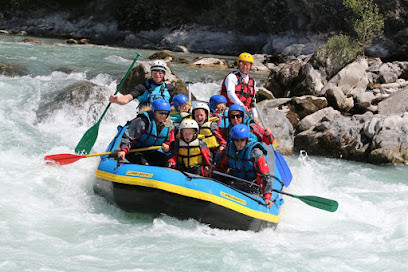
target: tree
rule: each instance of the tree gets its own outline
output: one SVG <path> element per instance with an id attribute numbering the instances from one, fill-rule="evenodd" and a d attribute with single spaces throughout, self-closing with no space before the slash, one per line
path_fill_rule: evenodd
<path id="1" fill-rule="evenodd" d="M 373 0 L 343 0 L 343 5 L 348 8 L 352 10 L 355 16 L 353 26 L 356 33 L 358 37 L 358 42 L 362 49 L 363 56 L 365 51 L 366 46 L 371 45 L 374 38 L 383 34 L 384 24 L 384 16 L 379 13 L 379 9 L 377 4 L 373 3 Z"/>

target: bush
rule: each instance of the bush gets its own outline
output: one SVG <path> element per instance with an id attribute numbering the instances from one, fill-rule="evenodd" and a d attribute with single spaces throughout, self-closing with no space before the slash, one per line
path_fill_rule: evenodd
<path id="1" fill-rule="evenodd" d="M 353 24 L 354 30 L 357 34 L 359 43 L 362 49 L 363 56 L 366 45 L 371 45 L 374 38 L 383 34 L 384 24 L 384 17 L 381 13 L 380 15 L 378 7 L 372 0 L 343 0 L 344 6 L 351 9 L 354 13 Z"/>

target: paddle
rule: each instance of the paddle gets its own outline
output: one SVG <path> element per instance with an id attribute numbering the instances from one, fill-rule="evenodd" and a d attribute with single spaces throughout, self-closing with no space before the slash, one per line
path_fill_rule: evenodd
<path id="1" fill-rule="evenodd" d="M 109 108 L 111 104 L 112 103 L 109 103 L 102 114 L 97 123 L 87 130 L 77 145 L 75 149 L 75 153 L 80 154 L 89 154 L 92 148 L 96 141 L 98 134 L 99 126 L 101 121 Z M 135 58 L 128 70 L 126 74 L 117 88 L 116 92 L 114 93 L 115 95 L 119 92 L 127 78 L 129 74 L 135 63 L 141 55 L 137 53 Z"/>
<path id="2" fill-rule="evenodd" d="M 275 159 L 277 163 L 277 167 L 279 172 L 281 176 L 282 181 L 287 188 L 290 184 L 292 179 L 292 174 L 285 160 L 281 154 L 277 151 L 274 144 L 272 144 L 272 147 L 275 155 Z M 263 127 L 266 129 L 266 127 L 263 118 L 257 105 L 255 103 L 255 108 L 257 111 Z M 273 143 L 272 140 L 271 135 L 268 135 L 269 139 L 271 143 Z"/>
<path id="3" fill-rule="evenodd" d="M 298 199 L 310 206 L 324 210 L 332 212 L 336 211 L 338 207 L 338 202 L 334 200 L 324 198 L 316 196 L 300 196 L 288 193 L 274 189 L 271 189 L 275 192 L 293 197 Z M 217 171 L 211 171 L 215 174 L 226 177 L 230 178 L 243 182 L 253 184 L 252 182 L 227 174 Z"/>
<path id="4" fill-rule="evenodd" d="M 62 154 L 48 155 L 44 157 L 44 160 L 47 161 L 46 164 L 52 164 L 65 165 L 73 163 L 83 158 L 93 157 L 97 156 L 110 155 L 116 154 L 120 151 L 115 151 L 111 152 L 107 152 L 94 154 L 86 155 L 66 154 Z M 160 149 L 162 147 L 160 146 L 152 146 L 148 147 L 135 149 L 130 149 L 129 152 L 136 152 L 152 150 Z"/>

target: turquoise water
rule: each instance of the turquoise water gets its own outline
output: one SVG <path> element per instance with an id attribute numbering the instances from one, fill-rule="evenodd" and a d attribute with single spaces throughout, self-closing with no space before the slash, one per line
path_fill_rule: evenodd
<path id="1" fill-rule="evenodd" d="M 136 50 L 97 46 L 48 45 L 46 39 L 43 45 L 21 43 L 22 37 L 0 36 L 0 62 L 24 65 L 29 72 L 28 76 L 10 78 L 0 75 L 0 130 L 0 271 L 408 271 L 408 166 L 381 166 L 296 154 L 286 158 L 295 178 L 287 192 L 299 195 L 315 195 L 337 200 L 339 204 L 338 212 L 330 213 L 311 207 L 296 199 L 286 197 L 280 224 L 276 231 L 268 229 L 258 233 L 212 229 L 193 220 L 182 221 L 163 215 L 157 218 L 148 215 L 127 213 L 109 204 L 102 198 L 93 194 L 92 181 L 99 159 L 89 158 L 61 167 L 44 165 L 43 157 L 48 154 L 71 153 L 84 133 L 99 117 L 89 114 L 89 107 L 98 108 L 102 113 L 107 101 L 101 107 L 96 96 L 80 105 L 63 105 L 40 121 L 37 116 L 41 104 L 53 100 L 59 90 L 78 81 L 92 82 L 104 87 L 103 94 L 106 98 L 115 91 L 116 83 L 126 72 L 136 54 Z M 98 139 L 92 153 L 103 152 L 116 131 L 116 126 L 135 116 L 136 103 L 132 102 L 125 106 L 112 105 L 100 126 Z M 188 68 L 180 64 L 173 68 L 183 80 L 193 80 L 192 90 L 198 97 L 207 98 L 218 89 L 224 73 L 217 71 L 210 74 L 214 83 L 199 83 L 199 78 L 207 78 L 206 71 Z M 154 51 L 138 50 L 145 59 Z M 191 59 L 198 55 L 179 55 Z"/>

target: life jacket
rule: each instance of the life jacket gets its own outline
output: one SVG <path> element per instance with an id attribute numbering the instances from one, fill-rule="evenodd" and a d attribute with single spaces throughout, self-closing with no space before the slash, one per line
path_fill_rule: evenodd
<path id="1" fill-rule="evenodd" d="M 203 141 L 205 141 L 209 149 L 213 149 L 218 147 L 219 145 L 219 144 L 216 138 L 213 134 L 211 128 L 211 123 L 213 122 L 208 121 L 206 122 L 200 126 L 199 134 L 203 135 L 204 137 Z"/>
<path id="2" fill-rule="evenodd" d="M 165 82 L 159 85 L 157 85 L 152 81 L 146 81 L 145 83 L 146 91 L 140 96 L 138 98 L 140 104 L 150 104 L 156 99 L 161 98 L 169 102 L 171 96 L 169 91 L 168 90 Z"/>
<path id="3" fill-rule="evenodd" d="M 267 152 L 266 148 L 259 142 L 255 141 L 249 140 L 247 144 L 243 150 L 236 152 L 235 144 L 231 141 L 228 148 L 227 159 L 230 170 L 230 174 L 237 177 L 250 181 L 255 180 L 257 176 L 256 171 L 254 164 L 250 159 L 251 150 L 255 147 L 260 148 L 266 156 Z"/>
<path id="4" fill-rule="evenodd" d="M 161 133 L 158 133 L 157 128 L 157 124 L 154 118 L 147 112 L 143 112 L 138 115 L 138 117 L 143 116 L 147 118 L 148 122 L 148 126 L 145 132 L 141 134 L 139 138 L 135 141 L 134 146 L 138 147 L 159 146 L 160 145 L 168 140 L 170 132 L 170 126 L 165 125 L 160 132 Z"/>
<path id="5" fill-rule="evenodd" d="M 244 83 L 243 77 L 242 77 L 240 72 L 238 71 L 234 71 L 236 72 L 231 72 L 237 77 L 238 83 L 235 88 L 235 92 L 240 101 L 248 108 L 252 108 L 252 103 L 255 96 L 255 90 L 254 86 L 255 82 L 253 78 L 250 75 L 249 78 L 248 83 Z M 225 84 L 226 77 L 224 80 L 222 84 L 221 93 L 227 100 L 227 106 L 234 104 L 229 98 Z"/>
<path id="6" fill-rule="evenodd" d="M 178 113 L 175 114 L 171 115 L 170 114 L 170 119 L 171 119 L 173 123 L 181 123 L 182 120 L 187 119 L 191 119 L 192 117 L 191 113 L 187 112 L 182 112 Z"/>
<path id="7" fill-rule="evenodd" d="M 223 114 L 219 114 L 218 113 L 219 121 L 218 125 L 221 129 L 226 128 L 229 126 L 228 111 L 228 108 L 227 110 L 226 108 Z"/>
<path id="8" fill-rule="evenodd" d="M 180 166 L 185 169 L 190 169 L 197 165 L 201 166 L 202 162 L 202 157 L 200 143 L 200 141 L 197 137 L 196 139 L 189 143 L 188 143 L 181 139 L 179 139 L 179 143 L 178 158 L 177 165 Z"/>

